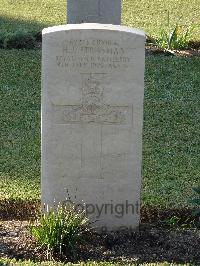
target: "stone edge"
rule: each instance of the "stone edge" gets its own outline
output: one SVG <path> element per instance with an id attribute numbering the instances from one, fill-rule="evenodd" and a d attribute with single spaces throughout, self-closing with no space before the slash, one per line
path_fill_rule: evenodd
<path id="1" fill-rule="evenodd" d="M 109 24 L 88 23 L 87 23 L 84 23 L 80 24 L 74 24 L 62 25 L 45 28 L 42 31 L 42 35 L 44 35 L 52 33 L 64 31 L 79 30 L 107 30 L 120 32 L 124 32 L 131 33 L 139 35 L 143 37 L 145 37 L 145 35 L 144 31 L 134 28 L 127 27 L 125 26 Z"/>

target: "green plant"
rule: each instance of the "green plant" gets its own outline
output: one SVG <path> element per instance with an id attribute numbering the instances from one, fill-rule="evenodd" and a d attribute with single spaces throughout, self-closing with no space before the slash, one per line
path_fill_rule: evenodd
<path id="1" fill-rule="evenodd" d="M 180 219 L 180 218 L 176 216 L 172 216 L 172 217 L 166 219 L 166 225 L 170 227 L 178 227 L 178 226 Z"/>
<path id="2" fill-rule="evenodd" d="M 159 38 L 156 40 L 155 40 L 154 44 L 160 48 L 169 50 L 180 49 L 184 49 L 188 47 L 188 44 L 195 26 L 185 29 L 177 23 L 172 29 L 170 26 L 170 22 L 169 11 L 168 13 L 168 18 L 167 29 L 163 29 L 161 30 Z"/>
<path id="3" fill-rule="evenodd" d="M 41 213 L 37 225 L 31 225 L 30 228 L 31 233 L 34 238 L 39 246 L 47 249 L 47 259 L 51 258 L 53 254 L 66 255 L 74 257 L 76 249 L 77 244 L 81 241 L 82 234 L 87 230 L 87 219 L 84 213 L 76 213 L 73 205 L 63 205 L 59 204 L 56 210 L 51 208 L 47 213 Z"/>
<path id="4" fill-rule="evenodd" d="M 169 218 L 166 218 L 165 223 L 165 224 L 167 227 L 176 228 L 180 228 L 184 230 L 187 230 L 196 226 L 195 219 L 191 219 L 191 217 L 190 217 L 184 220 L 180 218 L 182 217 L 173 216 Z"/>
<path id="5" fill-rule="evenodd" d="M 190 203 L 196 207 L 197 205 L 197 209 L 194 210 L 193 214 L 198 217 L 199 217 L 199 221 L 200 219 L 200 185 L 199 187 L 195 187 L 194 186 L 193 191 L 198 195 L 193 198 L 189 200 L 189 204 Z"/>

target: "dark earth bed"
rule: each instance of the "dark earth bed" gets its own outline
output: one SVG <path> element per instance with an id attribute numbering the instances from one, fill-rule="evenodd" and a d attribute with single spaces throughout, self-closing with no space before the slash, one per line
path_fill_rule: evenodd
<path id="1" fill-rule="evenodd" d="M 89 233 L 85 236 L 86 244 L 78 247 L 76 259 L 69 259 L 67 256 L 61 259 L 65 260 L 63 261 L 72 260 L 78 261 L 83 260 L 107 261 L 118 262 L 127 262 L 125 263 L 135 262 L 139 263 L 144 262 L 160 262 L 164 261 L 182 263 L 192 263 L 200 266 L 200 230 L 194 228 L 192 229 L 170 229 L 157 227 L 153 225 L 141 224 L 139 232 L 125 233 L 127 232 L 113 233 L 109 235 L 105 234 Z M 30 235 L 28 228 L 29 223 L 26 221 L 4 221 L 0 223 L 0 257 L 22 259 L 30 259 L 36 262 L 46 260 L 46 252 L 36 247 L 35 242 Z"/>

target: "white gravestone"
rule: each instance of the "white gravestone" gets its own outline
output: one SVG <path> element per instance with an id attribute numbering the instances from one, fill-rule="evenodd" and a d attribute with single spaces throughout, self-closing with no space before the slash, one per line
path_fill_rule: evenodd
<path id="1" fill-rule="evenodd" d="M 67 3 L 67 14 L 68 22 L 69 24 L 90 23 L 94 23 L 113 24 L 120 25 L 121 23 L 121 0 L 68 0 Z"/>
<path id="2" fill-rule="evenodd" d="M 120 229 L 124 227 L 135 230 L 139 224 L 140 187 L 141 179 L 142 139 L 143 109 L 144 79 L 144 53 L 145 37 L 142 31 L 121 26 L 94 24 L 80 24 L 51 27 L 43 30 L 42 75 L 42 202 L 51 206 L 55 204 L 69 200 L 75 203 L 78 210 L 85 208 L 86 212 L 99 229 L 104 228 L 110 231 Z"/>

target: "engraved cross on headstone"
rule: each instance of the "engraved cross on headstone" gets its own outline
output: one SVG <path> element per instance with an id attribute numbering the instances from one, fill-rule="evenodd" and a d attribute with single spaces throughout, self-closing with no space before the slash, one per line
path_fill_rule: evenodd
<path id="1" fill-rule="evenodd" d="M 67 10 L 68 24 L 93 23 L 110 24 L 120 25 L 121 23 L 121 0 L 68 0 L 67 3 Z"/>

